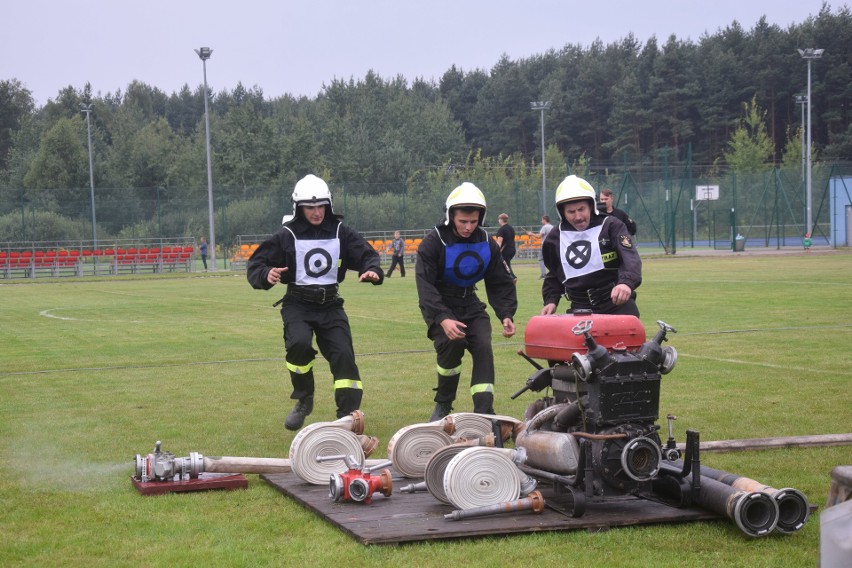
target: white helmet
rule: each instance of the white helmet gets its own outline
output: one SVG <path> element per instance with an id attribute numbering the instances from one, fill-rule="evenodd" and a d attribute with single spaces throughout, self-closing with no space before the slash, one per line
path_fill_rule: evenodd
<path id="1" fill-rule="evenodd" d="M 592 185 L 585 180 L 574 175 L 569 175 L 559 185 L 556 190 L 555 197 L 555 204 L 561 215 L 561 205 L 568 202 L 583 199 L 589 199 L 591 202 L 590 206 L 592 215 L 597 215 L 596 198 L 596 192 Z"/>
<path id="2" fill-rule="evenodd" d="M 479 225 L 482 226 L 485 220 L 487 209 L 486 201 L 484 195 L 480 189 L 472 183 L 468 182 L 464 182 L 453 190 L 449 195 L 446 201 L 445 208 L 445 225 L 450 225 L 450 210 L 455 207 L 461 207 L 466 206 L 471 207 L 475 207 L 481 210 L 480 214 Z"/>
<path id="3" fill-rule="evenodd" d="M 326 182 L 313 174 L 309 174 L 297 182 L 294 188 L 291 199 L 293 203 L 293 215 L 297 217 L 299 206 L 314 205 L 327 205 L 332 215 L 334 213 L 332 196 L 329 188 Z"/>

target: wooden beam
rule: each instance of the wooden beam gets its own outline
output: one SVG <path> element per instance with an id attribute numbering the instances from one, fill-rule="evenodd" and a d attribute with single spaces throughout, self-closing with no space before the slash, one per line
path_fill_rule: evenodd
<path id="1" fill-rule="evenodd" d="M 746 439 L 699 442 L 700 452 L 720 452 L 799 447 L 823 447 L 847 445 L 852 445 L 852 433 L 847 434 L 837 434 L 815 435 Z M 685 444 L 677 444 L 677 448 L 682 451 L 685 449 Z"/>

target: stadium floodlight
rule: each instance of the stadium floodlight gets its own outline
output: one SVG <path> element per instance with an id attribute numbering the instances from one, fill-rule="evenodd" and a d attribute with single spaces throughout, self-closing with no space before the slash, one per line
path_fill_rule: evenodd
<path id="1" fill-rule="evenodd" d="M 812 99 L 811 92 L 811 64 L 812 60 L 821 58 L 825 49 L 806 48 L 797 50 L 801 57 L 807 60 L 808 67 L 807 82 L 807 148 L 806 199 L 806 233 L 812 235 L 813 233 L 812 208 L 812 148 L 811 103 Z"/>
<path id="2" fill-rule="evenodd" d="M 90 114 L 93 109 L 93 103 L 81 104 L 81 112 L 86 114 L 87 135 L 88 145 L 88 153 L 90 185 L 91 208 L 92 220 L 93 249 L 97 249 L 97 239 L 96 220 L 95 203 L 94 188 L 93 169 L 92 146 L 90 120 Z"/>
<path id="3" fill-rule="evenodd" d="M 211 57 L 213 50 L 208 47 L 203 47 L 194 50 L 203 62 L 204 90 L 204 99 L 206 142 L 207 167 L 208 189 L 209 242 L 209 254 L 211 270 L 217 271 L 214 222 L 213 199 L 212 174 L 210 138 L 210 128 L 208 104 L 208 90 L 206 74 L 206 61 Z"/>
<path id="4" fill-rule="evenodd" d="M 535 101 L 530 103 L 531 110 L 538 110 L 541 114 L 540 122 L 541 126 L 541 148 L 542 158 L 541 162 L 542 172 L 542 215 L 547 215 L 546 190 L 545 155 L 544 122 L 544 111 L 549 109 L 551 105 L 551 101 Z"/>

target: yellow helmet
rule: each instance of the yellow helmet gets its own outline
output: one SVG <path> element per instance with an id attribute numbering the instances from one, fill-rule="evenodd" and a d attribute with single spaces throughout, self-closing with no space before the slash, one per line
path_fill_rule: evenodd
<path id="1" fill-rule="evenodd" d="M 445 208 L 445 225 L 450 225 L 450 209 L 457 207 L 474 207 L 480 209 L 480 214 L 479 225 L 482 226 L 485 220 L 487 209 L 486 201 L 483 193 L 477 186 L 469 182 L 464 182 L 453 190 L 449 195 L 446 201 Z"/>

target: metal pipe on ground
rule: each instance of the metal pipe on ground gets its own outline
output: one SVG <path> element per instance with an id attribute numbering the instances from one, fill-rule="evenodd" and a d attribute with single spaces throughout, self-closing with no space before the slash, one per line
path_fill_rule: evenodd
<path id="1" fill-rule="evenodd" d="M 535 513 L 542 513 L 545 503 L 542 494 L 537 490 L 530 493 L 527 497 L 496 504 L 467 509 L 454 510 L 450 513 L 444 515 L 445 519 L 452 520 L 458 520 L 466 518 L 476 517 L 529 510 Z"/>
<path id="2" fill-rule="evenodd" d="M 723 514 L 735 522 L 740 529 L 747 535 L 755 537 L 767 536 L 777 525 L 779 515 L 777 502 L 770 496 L 762 492 L 748 492 L 736 489 L 718 481 L 701 475 L 701 489 L 695 499 L 695 503 L 717 513 Z"/>
<path id="3" fill-rule="evenodd" d="M 779 511 L 779 516 L 776 531 L 786 534 L 790 534 L 801 529 L 808 518 L 810 513 L 809 504 L 805 495 L 799 490 L 792 488 L 777 489 L 750 478 L 721 470 L 714 469 L 701 464 L 701 475 L 719 481 L 736 489 L 748 492 L 762 492 L 768 494 L 776 501 Z M 682 462 L 674 462 L 675 467 L 682 467 Z"/>

